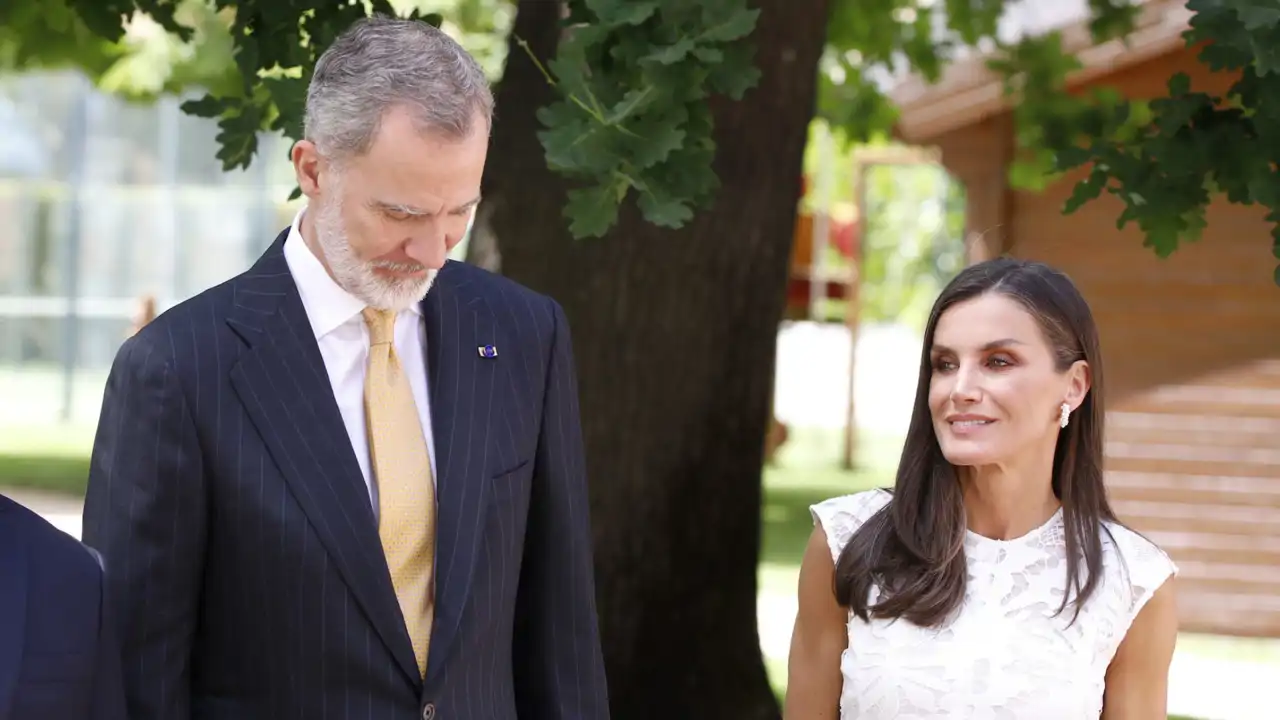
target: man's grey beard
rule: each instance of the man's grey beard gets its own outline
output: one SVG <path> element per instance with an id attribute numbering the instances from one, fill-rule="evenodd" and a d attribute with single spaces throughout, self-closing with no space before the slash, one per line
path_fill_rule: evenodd
<path id="1" fill-rule="evenodd" d="M 437 270 L 428 270 L 424 278 L 394 279 L 379 275 L 374 271 L 379 268 L 400 272 L 417 272 L 424 269 L 422 265 L 410 262 L 364 261 L 357 256 L 349 241 L 340 213 L 341 186 L 335 184 L 332 194 L 317 208 L 313 223 L 317 237 L 316 241 L 337 284 L 351 294 L 373 308 L 397 311 L 406 309 L 423 299 L 434 281 Z"/>

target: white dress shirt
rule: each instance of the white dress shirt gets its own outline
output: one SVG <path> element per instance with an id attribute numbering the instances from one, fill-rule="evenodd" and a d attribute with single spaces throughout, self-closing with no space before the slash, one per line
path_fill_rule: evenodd
<path id="1" fill-rule="evenodd" d="M 364 386 L 369 346 L 369 333 L 361 313 L 367 305 L 343 289 L 334 281 L 300 235 L 299 228 L 305 208 L 296 215 L 283 249 L 287 264 L 300 293 L 301 299 L 320 350 L 336 401 L 367 487 L 375 514 L 378 508 L 377 486 L 371 470 L 364 407 Z M 420 304 L 397 313 L 394 332 L 395 349 L 410 384 L 427 444 L 433 479 L 437 472 L 430 411 L 425 357 L 426 335 Z"/>

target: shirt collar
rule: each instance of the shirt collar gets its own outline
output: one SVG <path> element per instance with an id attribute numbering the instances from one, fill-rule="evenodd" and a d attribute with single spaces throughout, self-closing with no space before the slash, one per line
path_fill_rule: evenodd
<path id="1" fill-rule="evenodd" d="M 301 299 L 316 339 L 322 338 L 360 314 L 367 305 L 342 288 L 331 276 L 304 240 L 300 232 L 301 219 L 306 211 L 305 206 L 295 215 L 283 249 L 287 264 L 298 288 Z M 416 303 L 409 308 L 413 313 L 421 313 L 421 307 Z"/>

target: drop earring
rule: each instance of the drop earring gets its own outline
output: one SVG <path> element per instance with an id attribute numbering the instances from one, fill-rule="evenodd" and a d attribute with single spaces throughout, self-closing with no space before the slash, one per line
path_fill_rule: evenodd
<path id="1" fill-rule="evenodd" d="M 1070 408 L 1069 403 L 1063 402 L 1061 408 L 1059 423 L 1061 428 L 1066 428 L 1069 422 Z"/>

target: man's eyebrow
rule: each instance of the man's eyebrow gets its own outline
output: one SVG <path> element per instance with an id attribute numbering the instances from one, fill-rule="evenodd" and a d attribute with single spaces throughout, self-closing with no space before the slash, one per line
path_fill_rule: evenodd
<path id="1" fill-rule="evenodd" d="M 391 212 L 396 213 L 414 216 L 431 216 L 434 212 L 411 205 L 399 203 L 392 203 L 380 201 L 373 202 L 377 208 Z M 466 211 L 478 205 L 481 201 L 481 196 L 478 196 L 450 210 L 449 212 L 458 213 Z"/>
<path id="2" fill-rule="evenodd" d="M 463 204 L 453 208 L 451 212 L 462 212 L 470 209 L 478 205 L 482 199 L 482 195 L 477 195 L 472 199 Z"/>
<path id="3" fill-rule="evenodd" d="M 378 209 L 385 210 L 390 212 L 411 215 L 430 215 L 430 212 L 417 207 L 405 204 L 380 201 L 374 200 L 373 205 Z"/>

